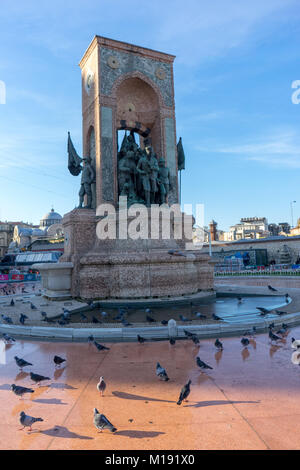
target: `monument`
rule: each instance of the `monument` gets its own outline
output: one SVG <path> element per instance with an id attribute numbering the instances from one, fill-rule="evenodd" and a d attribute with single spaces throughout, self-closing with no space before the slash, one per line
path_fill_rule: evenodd
<path id="1" fill-rule="evenodd" d="M 188 220 L 192 228 L 191 216 L 168 210 L 179 202 L 178 181 L 178 170 L 184 168 L 181 161 L 178 169 L 178 160 L 176 140 L 173 70 L 174 56 L 134 45 L 101 37 L 96 35 L 80 62 L 82 77 L 83 158 L 79 157 L 72 143 L 70 135 L 68 139 L 69 169 L 72 175 L 81 177 L 78 207 L 64 216 L 63 223 L 65 238 L 65 248 L 59 264 L 63 263 L 70 272 L 70 296 L 86 299 L 129 298 L 154 298 L 186 295 L 213 289 L 213 264 L 209 256 L 202 254 L 200 250 L 185 249 L 187 241 L 191 242 L 191 233 L 187 236 L 183 226 Z M 115 224 L 114 237 L 98 236 L 106 222 L 108 230 L 111 222 Z M 129 237 L 123 233 L 130 231 L 135 224 L 140 226 L 140 236 Z M 159 227 L 153 225 L 153 209 L 160 207 Z M 165 237 L 164 223 L 168 223 L 168 216 L 170 224 L 170 237 Z M 122 142 L 118 142 L 119 131 L 125 133 Z M 153 226 L 157 232 L 153 237 Z M 140 216 L 135 220 L 137 212 Z"/>

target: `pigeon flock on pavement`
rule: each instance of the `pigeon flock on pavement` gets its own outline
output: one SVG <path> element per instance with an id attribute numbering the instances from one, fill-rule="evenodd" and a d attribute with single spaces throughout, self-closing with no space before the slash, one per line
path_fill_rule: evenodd
<path id="1" fill-rule="evenodd" d="M 93 408 L 93 421 L 94 425 L 99 432 L 106 430 L 113 433 L 117 432 L 117 428 L 112 424 L 104 414 L 100 413 L 97 408 Z M 271 343 L 275 342 L 282 341 L 288 333 L 288 326 L 283 323 L 279 329 L 274 332 L 275 326 L 273 322 L 268 327 L 269 331 L 268 335 Z M 31 433 L 32 427 L 36 422 L 43 422 L 42 417 L 35 417 L 28 415 L 22 410 L 18 419 L 23 429 L 28 428 Z M 10 389 L 21 401 L 25 395 L 31 395 L 36 391 L 32 388 L 11 384 Z M 177 405 L 181 405 L 190 396 L 192 380 L 190 378 L 187 383 L 181 389 L 177 403 Z M 30 377 L 32 384 L 40 386 L 42 382 L 49 382 L 52 378 L 30 371 Z M 157 361 L 155 369 L 156 376 L 163 382 L 168 382 L 170 379 L 165 368 Z M 240 342 L 245 349 L 251 344 L 249 338 L 254 338 L 256 333 L 256 328 L 254 327 L 249 331 L 245 331 Z M 214 368 L 201 359 L 197 353 L 196 360 L 196 365 L 201 371 L 201 373 L 206 373 Z M 17 365 L 22 372 L 24 367 L 31 368 L 36 366 L 22 358 L 15 356 L 14 358 Z M 95 341 L 94 335 L 88 336 L 88 343 L 93 344 L 98 351 L 109 351 L 110 348 Z M 199 336 L 191 331 L 184 329 L 183 331 L 187 340 L 191 340 L 196 345 L 200 344 Z M 103 376 L 101 376 L 96 386 L 98 392 L 103 398 L 107 385 Z M 119 315 L 115 318 L 122 322 L 125 327 L 130 325 L 125 316 L 127 309 L 119 309 Z M 3 332 L 2 337 L 5 344 L 12 344 L 16 342 L 15 338 Z M 56 368 L 59 368 L 67 359 L 55 355 L 53 359 Z M 146 322 L 152 323 L 156 321 L 153 317 L 153 313 L 151 309 L 145 309 L 146 317 Z M 223 345 L 219 338 L 215 338 L 214 345 L 219 352 L 215 354 L 222 354 L 223 349 Z M 63 309 L 62 319 L 59 321 L 68 323 L 70 319 L 70 313 L 67 309 Z M 300 340 L 292 339 L 291 347 L 296 350 L 300 349 Z M 272 310 L 261 307 L 257 307 L 261 315 L 268 315 Z M 137 342 L 141 344 L 152 339 L 137 335 Z M 13 322 L 10 317 L 2 314 L 1 316 L 4 322 L 9 324 Z M 20 321 L 23 325 L 28 317 L 22 314 L 21 313 Z M 173 347 L 176 343 L 176 338 L 170 336 L 169 341 Z M 197 311 L 195 314 L 197 318 L 204 318 L 206 317 Z M 41 312 L 44 321 L 48 321 L 47 316 L 46 312 Z M 186 317 L 180 315 L 181 322 L 189 321 Z M 277 315 L 282 315 L 287 312 L 275 310 Z M 102 318 L 106 318 L 107 314 L 104 310 L 101 314 Z M 213 314 L 214 320 L 222 320 L 217 315 Z M 270 291 L 278 291 L 271 286 L 268 286 Z M 240 297 L 238 297 L 238 304 L 244 300 Z M 33 303 L 31 303 L 31 309 L 36 309 Z M 10 305 L 14 306 L 13 299 Z M 82 317 L 86 317 L 82 312 Z"/>

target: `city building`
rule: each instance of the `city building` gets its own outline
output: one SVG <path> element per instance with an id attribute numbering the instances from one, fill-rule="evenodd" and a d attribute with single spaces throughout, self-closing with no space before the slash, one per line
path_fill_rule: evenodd
<path id="1" fill-rule="evenodd" d="M 41 246 L 49 250 L 49 246 L 54 245 L 58 246 L 57 243 L 59 240 L 63 244 L 63 237 L 62 216 L 52 209 L 50 212 L 45 214 L 40 221 L 40 225 L 31 227 L 29 226 L 24 226 L 16 225 L 14 226 L 12 239 L 9 245 L 9 251 L 10 253 L 27 250 L 33 250 L 33 247 Z"/>
<path id="2" fill-rule="evenodd" d="M 19 230 L 31 230 L 35 228 L 36 228 L 36 226 L 28 224 L 29 223 L 19 222 L 15 222 L 8 221 L 4 222 L 0 222 L 0 257 L 3 257 L 7 252 L 9 248 L 9 246 L 12 242 L 13 240 L 15 227 L 18 227 Z"/>
<path id="3" fill-rule="evenodd" d="M 269 236 L 268 223 L 265 217 L 260 218 L 258 217 L 254 217 L 250 218 L 241 218 L 240 223 L 230 227 L 229 232 L 224 232 L 223 239 L 225 241 L 232 241 L 246 239 L 256 239 L 263 238 Z"/>

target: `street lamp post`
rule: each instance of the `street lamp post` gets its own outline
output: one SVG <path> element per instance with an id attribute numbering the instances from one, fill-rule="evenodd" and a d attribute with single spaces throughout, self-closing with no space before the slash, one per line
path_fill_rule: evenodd
<path id="1" fill-rule="evenodd" d="M 291 201 L 290 204 L 291 208 L 291 212 L 292 224 L 292 229 L 294 227 L 293 218 L 293 203 L 296 203 L 296 201 Z"/>

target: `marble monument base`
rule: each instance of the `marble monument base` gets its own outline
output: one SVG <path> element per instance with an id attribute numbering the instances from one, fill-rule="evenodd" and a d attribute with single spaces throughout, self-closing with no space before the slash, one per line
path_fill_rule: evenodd
<path id="1" fill-rule="evenodd" d="M 183 223 L 179 218 L 174 218 L 171 223 L 171 239 L 164 239 L 160 229 L 158 239 L 114 239 L 100 240 L 96 234 L 96 227 L 101 217 L 97 217 L 94 211 L 86 209 L 77 209 L 64 216 L 63 222 L 65 237 L 65 251 L 58 264 L 68 262 L 73 264 L 71 276 L 71 296 L 86 299 L 113 299 L 175 297 L 193 294 L 202 291 L 211 291 L 214 286 L 214 263 L 208 255 L 202 254 L 200 250 L 191 251 L 185 249 L 185 238 L 180 240 L 172 238 L 177 224 Z M 145 217 L 150 221 L 150 210 Z M 129 217 L 128 224 L 134 219 Z M 117 234 L 119 226 L 117 222 Z"/>

